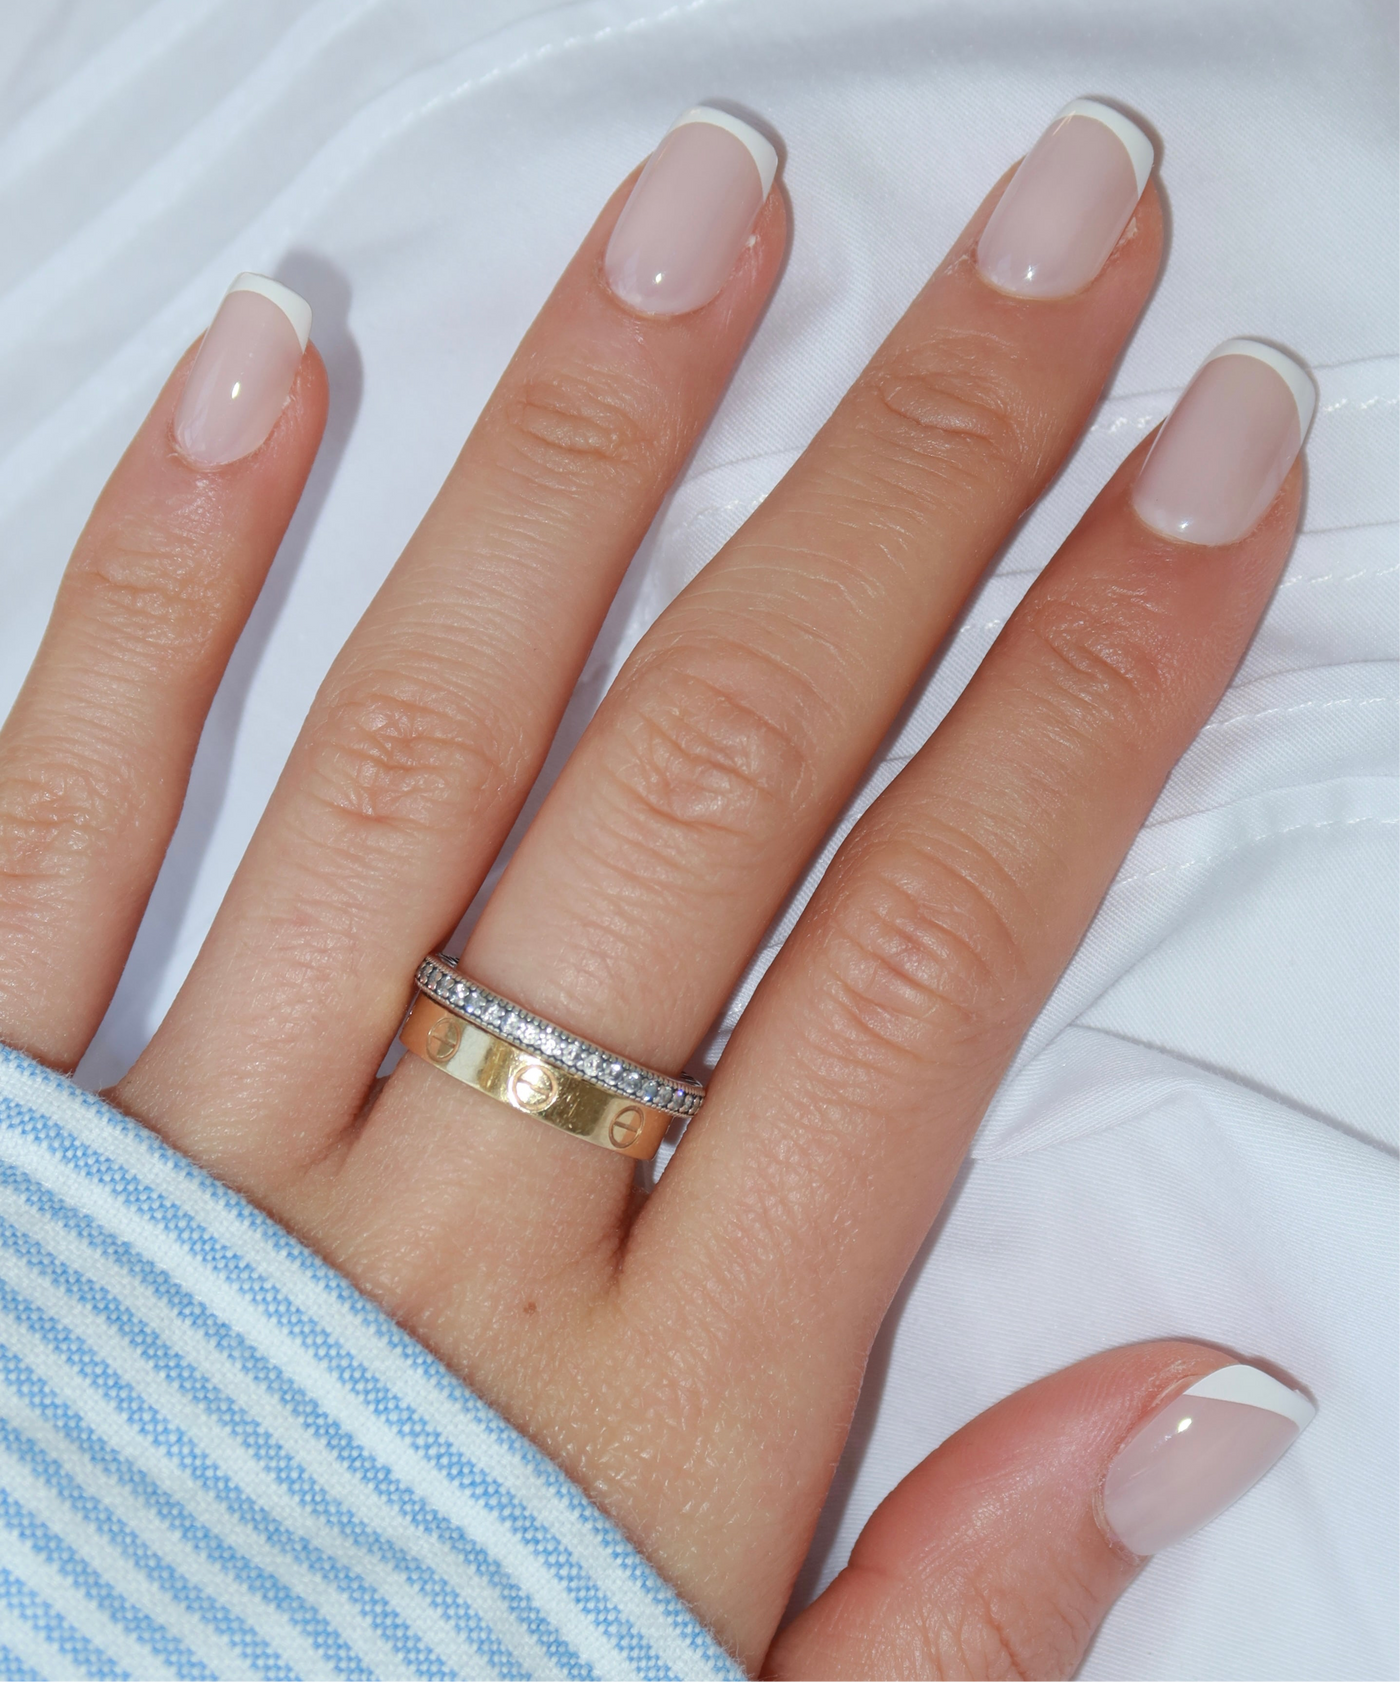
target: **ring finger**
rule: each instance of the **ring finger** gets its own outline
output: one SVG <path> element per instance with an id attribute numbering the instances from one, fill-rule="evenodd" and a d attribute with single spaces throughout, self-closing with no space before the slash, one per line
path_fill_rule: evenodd
<path id="1" fill-rule="evenodd" d="M 797 465 L 734 539 L 663 616 L 633 654 L 518 850 L 468 944 L 462 966 L 473 978 L 571 1031 L 661 1069 L 679 1068 L 719 1010 L 784 895 L 835 817 L 971 586 L 1076 440 L 1151 286 L 1161 246 L 1147 140 L 1113 111 L 1058 120 L 1004 196 L 995 190 Z M 587 1253 L 614 1227 L 627 1195 L 627 1166 L 534 1128 L 494 1127 L 496 1105 L 457 1093 L 412 1059 L 400 1067 L 357 1150 L 367 1182 L 382 1184 L 388 1171 L 420 1205 L 429 1174 L 446 1224 L 456 1219 L 442 1164 L 469 1154 L 470 1196 L 483 1266 L 556 1266 L 560 1240 Z M 483 1124 L 449 1143 L 427 1131 L 466 1115 Z M 1057 213 L 1047 226 L 1043 199 L 1054 193 Z M 528 1182 L 518 1174 L 522 1150 L 532 1161 Z"/>

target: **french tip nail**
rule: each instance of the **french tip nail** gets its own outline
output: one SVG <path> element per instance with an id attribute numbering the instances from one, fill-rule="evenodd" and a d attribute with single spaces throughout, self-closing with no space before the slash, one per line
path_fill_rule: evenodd
<path id="1" fill-rule="evenodd" d="M 1120 1447 L 1106 1470 L 1101 1496 L 1103 1520 L 1109 1534 L 1135 1555 L 1147 1557 L 1189 1536 L 1223 1512 L 1258 1482 L 1289 1450 L 1317 1412 L 1309 1398 L 1260 1369 L 1241 1362 L 1216 1369 L 1153 1411 Z"/>
<path id="2" fill-rule="evenodd" d="M 1015 298 L 1066 299 L 1087 287 L 1102 270 L 1130 222 L 1154 164 L 1154 151 L 1149 137 L 1118 110 L 1100 101 L 1081 99 L 1067 103 L 1028 152 L 989 215 L 977 242 L 977 265 L 985 281 Z"/>
<path id="3" fill-rule="evenodd" d="M 222 467 L 251 453 L 266 440 L 276 423 L 293 385 L 304 354 L 311 323 L 311 307 L 297 294 L 268 277 L 246 272 L 237 276 L 222 300 L 191 364 L 172 424 L 176 445 L 189 462 L 200 468 Z"/>
<path id="4" fill-rule="evenodd" d="M 713 299 L 732 272 L 772 184 L 779 158 L 771 143 L 747 123 L 713 106 L 694 106 L 681 115 L 664 136 L 636 182 L 614 225 L 604 257 L 604 274 L 615 296 L 647 316 L 670 316 L 688 313 Z"/>
<path id="5" fill-rule="evenodd" d="M 303 353 L 309 341 L 313 315 L 311 306 L 306 299 L 278 281 L 255 272 L 244 272 L 235 277 L 225 295 L 243 291 L 254 292 L 266 298 L 283 311 L 297 335 Z"/>
<path id="6" fill-rule="evenodd" d="M 691 122 L 710 123 L 725 130 L 741 141 L 749 151 L 758 170 L 761 184 L 762 197 L 766 199 L 776 175 L 779 163 L 777 151 L 766 137 L 754 127 L 720 108 L 701 105 L 686 110 L 672 126 L 673 130 Z"/>
<path id="7" fill-rule="evenodd" d="M 1244 355 L 1251 356 L 1267 365 L 1284 380 L 1294 401 L 1298 415 L 1300 439 L 1306 438 L 1315 410 L 1317 394 L 1316 386 L 1309 370 L 1298 361 L 1267 342 L 1249 338 L 1233 338 L 1217 346 L 1206 359 L 1207 363 L 1228 355 Z"/>
<path id="8" fill-rule="evenodd" d="M 1155 147 L 1149 135 L 1117 108 L 1104 102 L 1087 98 L 1070 101 L 1057 115 L 1056 121 L 1077 115 L 1092 118 L 1110 129 L 1123 145 L 1128 154 L 1135 177 L 1137 192 L 1140 198 L 1155 165 Z"/>
<path id="9" fill-rule="evenodd" d="M 1307 372 L 1289 356 L 1262 341 L 1241 338 L 1225 341 L 1205 359 L 1155 438 L 1133 488 L 1132 503 L 1142 521 L 1162 534 L 1195 545 L 1214 547 L 1239 541 L 1258 523 L 1272 503 L 1300 451 L 1315 405 L 1315 389 Z"/>
<path id="10" fill-rule="evenodd" d="M 1301 1432 L 1309 1426 L 1317 1415 L 1317 1406 L 1304 1392 L 1283 1383 L 1262 1369 L 1246 1364 L 1234 1364 L 1217 1369 L 1192 1385 L 1184 1394 L 1237 1403 L 1264 1409 L 1292 1420 Z"/>

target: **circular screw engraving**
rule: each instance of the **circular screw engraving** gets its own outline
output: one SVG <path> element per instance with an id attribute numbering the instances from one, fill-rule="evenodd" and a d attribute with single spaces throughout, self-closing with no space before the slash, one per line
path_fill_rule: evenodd
<path id="1" fill-rule="evenodd" d="M 634 1143 L 642 1131 L 644 1120 L 642 1112 L 636 1108 L 629 1107 L 620 1112 L 612 1121 L 609 1128 L 609 1137 L 612 1144 L 619 1149 L 626 1149 Z"/>
<path id="2" fill-rule="evenodd" d="M 442 1015 L 432 1024 L 426 1036 L 426 1046 L 429 1056 L 435 1063 L 444 1064 L 451 1060 L 461 1045 L 463 1025 L 455 1016 Z"/>
<path id="3" fill-rule="evenodd" d="M 522 1065 L 511 1077 L 510 1094 L 513 1102 L 520 1108 L 532 1113 L 539 1113 L 552 1103 L 558 1092 L 558 1079 L 547 1066 L 537 1062 L 529 1062 Z"/>

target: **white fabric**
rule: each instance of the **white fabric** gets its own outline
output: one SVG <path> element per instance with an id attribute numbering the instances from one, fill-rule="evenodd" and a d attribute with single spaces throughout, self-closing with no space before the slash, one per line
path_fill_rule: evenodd
<path id="1" fill-rule="evenodd" d="M 17 687 L 83 514 L 170 365 L 240 269 L 265 269 L 311 297 L 333 387 L 331 426 L 306 499 L 212 712 L 186 814 L 122 989 L 82 1074 L 97 1085 L 135 1054 L 190 963 L 322 673 L 422 511 L 509 353 L 606 194 L 682 109 L 700 99 L 739 100 L 782 135 L 794 241 L 778 293 L 717 417 L 628 579 L 568 718 L 568 743 L 643 626 L 762 497 L 810 436 L 996 177 L 1069 97 L 1116 96 L 1157 126 L 1172 233 L 1163 279 L 1086 440 L 976 595 L 862 799 L 879 789 L 943 713 L 1017 599 L 1110 470 L 1219 340 L 1244 332 L 1286 343 L 1319 374 L 1304 535 L 1234 687 L 1177 774 L 990 1112 L 964 1179 L 886 1326 L 803 1588 L 828 1580 L 881 1493 L 950 1431 L 1008 1390 L 1095 1349 L 1151 1335 L 1189 1333 L 1280 1363 L 1317 1394 L 1320 1418 L 1262 1487 L 1205 1532 L 1155 1561 L 1112 1613 L 1083 1670 L 1086 1677 L 1376 1677 L 1394 1675 L 1395 665 L 1395 102 L 1390 10 L 1365 0 L 1158 0 L 1152 7 L 1099 0 L 471 0 L 41 0 L 0 14 L 0 388 L 0 706 Z"/>

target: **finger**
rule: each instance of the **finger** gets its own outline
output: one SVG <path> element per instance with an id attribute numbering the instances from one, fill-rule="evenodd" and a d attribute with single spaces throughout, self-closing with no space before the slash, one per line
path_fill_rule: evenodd
<path id="1" fill-rule="evenodd" d="M 418 959 L 453 928 L 500 848 L 535 777 L 619 579 L 727 381 L 779 268 L 785 228 L 781 196 L 768 194 L 749 148 L 721 125 L 703 121 L 678 128 L 636 193 L 661 211 L 610 238 L 633 181 L 614 194 L 513 358 L 435 502 L 328 675 L 200 957 L 160 1031 L 119 1091 L 121 1102 L 158 1123 L 178 1146 L 261 1197 L 323 1156 L 354 1118 L 399 1021 Z M 608 266 L 619 250 L 651 251 L 649 273 L 666 283 L 642 315 L 612 289 Z M 695 269 L 719 241 L 725 272 L 700 277 L 718 293 L 695 309 Z M 710 220 L 665 220 L 687 190 Z"/>
<path id="2" fill-rule="evenodd" d="M 1077 272 L 1071 297 L 1015 298 L 987 283 L 973 258 L 1000 194 L 995 191 L 804 456 L 755 516 L 644 638 L 534 822 L 467 944 L 462 967 L 476 979 L 586 1038 L 661 1069 L 679 1068 L 714 1017 L 785 893 L 835 817 L 974 580 L 1076 438 L 1153 281 L 1160 245 L 1160 212 L 1151 186 L 1141 200 L 1125 147 L 1103 124 L 1076 118 L 1106 137 L 1119 230 L 1137 205 L 1133 228 L 1094 277 Z M 552 1265 L 558 1229 L 572 1229 L 578 1250 L 591 1254 L 627 1206 L 628 1168 L 602 1155 L 588 1161 L 542 1128 L 494 1127 L 496 1105 L 466 1103 L 429 1069 L 402 1064 L 360 1145 L 366 1179 L 384 1185 L 390 1160 L 407 1197 L 419 1194 L 400 1124 L 426 1127 L 430 1110 L 477 1119 L 467 1150 L 483 1256 Z M 519 1174 L 520 1152 L 530 1153 L 531 1176 Z"/>
<path id="3" fill-rule="evenodd" d="M 865 1527 L 843 1572 L 776 1639 L 763 1667 L 766 1677 L 1057 1678 L 1073 1676 L 1104 1614 L 1150 1554 L 1187 1536 L 1243 1495 L 1291 1445 L 1316 1410 L 1302 1393 L 1255 1367 L 1222 1363 L 1220 1351 L 1186 1343 L 1153 1343 L 1101 1354 L 1028 1387 L 973 1420 L 920 1465 L 888 1496 Z"/>
<path id="4" fill-rule="evenodd" d="M 871 1337 L 948 1190 L 973 1131 L 1022 1036 L 1074 950 L 1170 769 L 1205 720 L 1236 666 L 1283 564 L 1296 520 L 1300 473 L 1295 466 L 1261 521 L 1238 540 L 1212 546 L 1176 541 L 1143 523 L 1132 499 L 1188 517 L 1194 488 L 1200 523 L 1233 510 L 1232 537 L 1276 488 L 1305 430 L 1288 383 L 1256 356 L 1234 355 L 1206 365 L 1161 434 L 1126 463 L 1025 598 L 946 721 L 845 843 L 732 1037 L 702 1113 L 632 1231 L 622 1285 L 635 1313 L 662 1322 L 699 1291 L 729 1328 L 713 1345 L 724 1371 L 743 1370 L 761 1349 L 764 1371 L 775 1375 L 752 1422 L 754 1501 L 776 1516 L 730 1554 L 739 1596 L 783 1539 L 776 1515 L 786 1510 L 796 1533 L 817 1509 Z M 810 1421 L 775 1483 L 763 1431 L 794 1412 Z"/>
<path id="5" fill-rule="evenodd" d="M 259 276 L 239 276 L 204 339 L 176 368 L 96 503 L 64 576 L 40 651 L 0 736 L 0 1038 L 59 1068 L 76 1065 L 110 1002 L 177 819 L 205 713 L 300 496 L 322 434 L 327 398 L 324 369 L 314 349 L 304 351 L 311 310 L 297 295 Z"/>
<path id="6" fill-rule="evenodd" d="M 1102 123 L 1080 116 L 1070 121 L 1106 150 L 1111 236 L 1052 298 L 1009 294 L 988 283 L 982 259 L 1022 181 L 995 189 L 794 469 L 642 642 L 537 818 L 472 936 L 463 967 L 506 994 L 644 1061 L 676 1066 L 713 1019 L 777 906 L 844 802 L 977 577 L 1076 440 L 1151 287 L 1160 251 L 1160 211 L 1152 185 L 1142 195 L 1125 144 Z"/>

